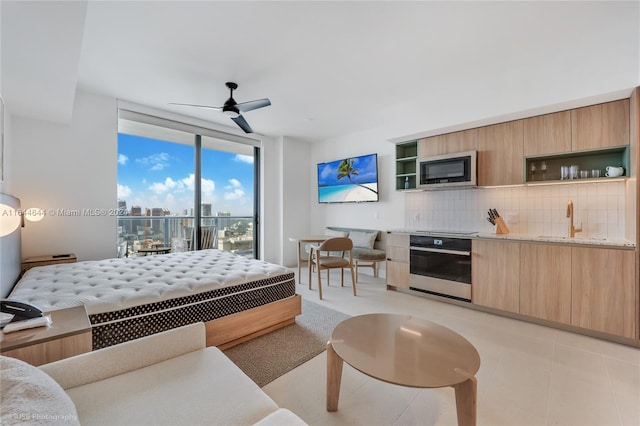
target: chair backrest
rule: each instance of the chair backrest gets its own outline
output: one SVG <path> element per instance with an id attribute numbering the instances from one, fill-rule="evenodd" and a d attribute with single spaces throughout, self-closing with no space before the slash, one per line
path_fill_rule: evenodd
<path id="1" fill-rule="evenodd" d="M 201 226 L 200 245 L 200 249 L 206 249 L 217 248 L 217 230 L 216 226 Z M 192 243 L 195 238 L 195 229 L 192 227 L 185 227 L 185 236 L 188 242 L 186 249 L 189 250 L 193 250 L 194 248 Z"/>
<path id="2" fill-rule="evenodd" d="M 217 243 L 217 239 L 216 228 L 215 226 L 202 226 L 201 229 L 201 237 L 200 242 L 201 240 L 200 249 L 206 249 L 217 248 L 214 243 Z"/>
<path id="3" fill-rule="evenodd" d="M 353 247 L 353 243 L 351 239 L 344 237 L 334 237 L 336 238 L 331 238 L 324 241 L 319 247 L 319 251 L 331 251 L 335 252 L 340 251 L 350 251 Z"/>
<path id="4" fill-rule="evenodd" d="M 118 249 L 117 256 L 119 258 L 124 258 L 128 257 L 128 241 L 125 240 L 118 245 Z"/>

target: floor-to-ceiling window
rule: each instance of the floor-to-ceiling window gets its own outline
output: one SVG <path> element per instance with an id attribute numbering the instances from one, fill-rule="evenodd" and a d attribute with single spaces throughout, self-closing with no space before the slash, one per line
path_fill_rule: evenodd
<path id="1" fill-rule="evenodd" d="M 202 128 L 120 109 L 118 139 L 118 239 L 128 255 L 135 255 L 153 249 L 170 248 L 172 252 L 212 248 L 228 251 L 251 257 L 258 257 L 258 203 L 259 149 L 257 141 Z"/>

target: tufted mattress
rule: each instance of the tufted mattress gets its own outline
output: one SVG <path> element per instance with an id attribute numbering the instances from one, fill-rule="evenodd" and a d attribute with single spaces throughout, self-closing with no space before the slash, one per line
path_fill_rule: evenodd
<path id="1" fill-rule="evenodd" d="M 35 305 L 45 312 L 85 304 L 92 327 L 94 350 L 180 326 L 201 321 L 205 322 L 296 295 L 294 274 L 285 267 L 213 249 L 164 255 L 61 264 L 38 267 L 28 270 L 12 291 L 9 298 Z"/>

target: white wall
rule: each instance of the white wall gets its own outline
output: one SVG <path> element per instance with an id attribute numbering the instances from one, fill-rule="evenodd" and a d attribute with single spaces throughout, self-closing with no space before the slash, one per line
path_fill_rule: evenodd
<path id="1" fill-rule="evenodd" d="M 39 223 L 28 222 L 23 230 L 22 257 L 27 257 L 46 254 L 75 253 L 79 260 L 98 259 L 112 257 L 116 254 L 116 217 L 108 214 L 109 209 L 117 207 L 116 182 L 117 128 L 117 115 L 115 99 L 78 92 L 75 99 L 72 122 L 68 125 L 54 123 L 22 117 L 14 117 L 9 161 L 13 166 L 7 177 L 14 195 L 21 199 L 23 208 L 37 207 L 45 209 L 46 215 Z M 99 213 L 96 217 L 86 214 L 72 215 L 84 209 L 104 209 L 107 213 Z"/>
<path id="2" fill-rule="evenodd" d="M 265 137 L 263 140 L 261 153 L 262 157 L 261 172 L 262 195 L 260 216 L 261 220 L 262 239 L 260 245 L 260 251 L 262 258 L 266 261 L 282 264 L 282 242 L 280 237 L 282 230 L 282 193 L 281 189 L 282 173 L 280 165 L 282 156 L 282 138 L 273 138 Z"/>
<path id="3" fill-rule="evenodd" d="M 384 230 L 401 227 L 403 223 L 404 194 L 395 191 L 395 145 L 385 140 L 382 136 L 382 129 L 377 128 L 331 139 L 312 146 L 308 172 L 310 181 L 309 192 L 312 196 L 310 201 L 311 205 L 311 226 L 309 230 L 312 234 L 322 234 L 325 226 L 336 226 Z M 319 204 L 317 198 L 317 164 L 365 154 L 378 153 L 378 166 L 379 202 L 365 203 Z"/>
<path id="4" fill-rule="evenodd" d="M 289 266 L 297 266 L 297 244 L 289 241 L 290 237 L 307 235 L 311 232 L 312 214 L 314 207 L 312 201 L 316 193 L 310 190 L 311 186 L 311 170 L 315 172 L 315 165 L 310 165 L 309 160 L 311 148 L 311 144 L 285 136 L 282 140 L 282 161 L 279 167 L 282 173 L 282 185 L 281 189 L 282 199 L 282 232 L 277 239 L 282 242 L 282 264 Z"/>

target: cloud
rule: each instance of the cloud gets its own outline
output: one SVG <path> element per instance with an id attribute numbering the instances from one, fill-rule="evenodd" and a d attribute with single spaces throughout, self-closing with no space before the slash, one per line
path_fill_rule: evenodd
<path id="1" fill-rule="evenodd" d="M 201 179 L 201 191 L 203 195 L 212 195 L 215 190 L 215 181 L 208 179 Z M 187 189 L 193 191 L 195 186 L 195 174 L 189 174 L 188 176 L 180 180 L 181 183 L 184 184 Z"/>
<path id="2" fill-rule="evenodd" d="M 132 193 L 132 191 L 130 187 L 125 185 L 118 184 L 117 187 L 117 195 L 119 199 L 126 198 L 124 197 L 129 197 Z"/>
<path id="3" fill-rule="evenodd" d="M 162 152 L 163 153 L 154 154 L 149 156 L 136 159 L 136 163 L 137 162 L 148 168 L 152 171 L 160 171 L 169 166 L 170 155 L 166 153 Z"/>
<path id="4" fill-rule="evenodd" d="M 124 165 L 128 162 L 128 158 L 127 156 L 123 154 L 119 154 L 118 157 L 117 161 L 120 165 Z"/>
<path id="5" fill-rule="evenodd" d="M 169 177 L 167 177 L 164 182 L 156 182 L 149 186 L 149 190 L 157 194 L 162 194 L 174 189 L 181 189 L 182 185 L 181 182 L 177 182 Z"/>
<path id="6" fill-rule="evenodd" d="M 252 156 L 237 154 L 234 159 L 234 161 L 241 162 L 249 164 L 253 164 L 254 162 L 254 157 Z"/>
<path id="7" fill-rule="evenodd" d="M 245 193 L 241 183 L 236 179 L 229 179 L 229 184 L 224 189 L 228 191 L 224 193 L 224 199 L 230 201 L 242 199 L 245 195 Z"/>

